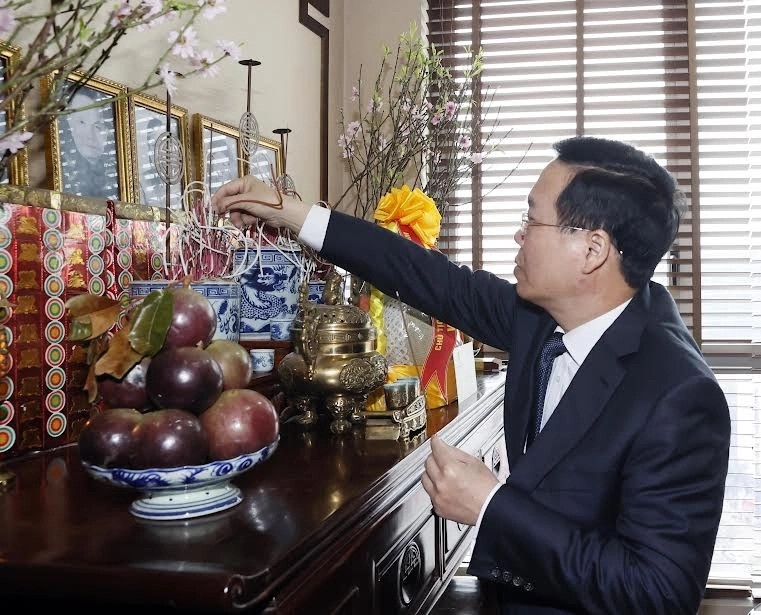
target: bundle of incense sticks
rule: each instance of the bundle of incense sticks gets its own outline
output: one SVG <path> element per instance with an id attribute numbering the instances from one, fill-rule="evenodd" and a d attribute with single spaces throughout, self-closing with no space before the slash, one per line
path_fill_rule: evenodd
<path id="1" fill-rule="evenodd" d="M 165 274 L 167 279 L 174 280 L 183 279 L 189 276 L 193 280 L 224 278 L 233 277 L 232 266 L 233 248 L 245 246 L 246 242 L 244 233 L 225 220 L 218 217 L 212 207 L 208 187 L 200 182 L 192 182 L 186 189 L 183 195 L 183 210 L 178 224 L 173 227 L 170 255 L 165 254 Z"/>

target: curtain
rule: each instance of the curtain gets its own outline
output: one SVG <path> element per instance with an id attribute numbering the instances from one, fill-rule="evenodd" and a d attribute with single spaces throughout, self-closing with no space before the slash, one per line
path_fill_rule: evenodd
<path id="1" fill-rule="evenodd" d="M 468 181 L 462 183 L 442 224 L 439 247 L 458 263 L 485 269 L 510 280 L 518 247 L 513 240 L 529 191 L 544 165 L 553 157 L 552 143 L 567 137 L 582 134 L 621 139 L 646 150 L 673 173 L 687 196 L 689 208 L 672 249 L 656 271 L 655 279 L 669 287 L 689 328 L 702 348 L 725 391 L 731 407 L 733 430 L 724 511 L 711 572 L 712 583 L 761 587 L 761 303 L 761 0 L 428 0 L 428 37 L 444 53 L 456 75 L 467 44 L 485 51 L 485 69 L 473 93 L 482 99 L 480 147 L 487 156 Z"/>

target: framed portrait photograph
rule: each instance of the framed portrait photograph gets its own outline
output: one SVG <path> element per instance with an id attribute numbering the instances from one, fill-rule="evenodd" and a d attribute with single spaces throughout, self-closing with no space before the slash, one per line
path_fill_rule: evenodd
<path id="1" fill-rule="evenodd" d="M 207 185 L 212 195 L 224 184 L 243 175 L 246 171 L 240 142 L 239 131 L 237 127 L 218 121 L 200 114 L 194 114 L 194 135 L 196 147 L 197 177 L 200 181 Z"/>
<path id="2" fill-rule="evenodd" d="M 131 130 L 132 156 L 132 184 L 134 191 L 130 201 L 143 205 L 163 208 L 167 206 L 167 186 L 169 186 L 169 208 L 181 210 L 183 194 L 189 182 L 189 125 L 187 109 L 172 104 L 167 115 L 167 103 L 159 98 L 144 94 L 132 94 L 129 98 L 129 113 Z M 179 148 L 175 149 L 175 144 L 179 144 Z M 168 134 L 175 138 L 170 140 Z"/>
<path id="3" fill-rule="evenodd" d="M 271 139 L 260 137 L 257 148 L 249 157 L 249 173 L 261 180 L 267 182 L 273 182 L 282 172 L 282 154 L 280 142 Z"/>
<path id="4" fill-rule="evenodd" d="M 79 110 L 57 117 L 50 127 L 47 146 L 48 179 L 49 187 L 53 190 L 82 196 L 129 201 L 132 195 L 132 182 L 130 152 L 130 135 L 126 96 L 126 86 L 96 76 L 87 80 L 74 74 L 66 80 L 64 87 L 75 89 L 69 108 Z M 43 96 L 50 96 L 51 80 L 43 80 Z"/>
<path id="5" fill-rule="evenodd" d="M 0 183 L 24 186 L 29 184 L 28 171 L 28 152 L 26 147 L 21 149 L 11 157 L 8 172 L 0 175 Z M 14 46 L 0 41 L 0 80 L 4 80 L 12 76 L 21 53 L 20 49 Z M 0 112 L 0 135 L 5 133 L 7 129 L 23 117 L 23 108 L 11 102 Z"/>

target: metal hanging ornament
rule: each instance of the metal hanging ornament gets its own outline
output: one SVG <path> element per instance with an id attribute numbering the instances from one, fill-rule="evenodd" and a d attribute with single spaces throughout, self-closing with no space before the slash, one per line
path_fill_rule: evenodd
<path id="1" fill-rule="evenodd" d="M 261 65 L 261 62 L 253 59 L 248 59 L 244 60 L 240 60 L 239 64 L 246 66 L 248 71 L 247 103 L 246 110 L 240 118 L 239 125 L 240 142 L 244 154 L 250 160 L 258 148 L 260 135 L 258 123 L 255 116 L 251 111 L 252 77 L 252 67 Z"/>
<path id="2" fill-rule="evenodd" d="M 165 184 L 170 185 L 176 184 L 182 179 L 184 164 L 184 155 L 181 143 L 177 137 L 171 133 L 171 96 L 167 91 L 166 102 L 166 130 L 157 137 L 153 147 L 154 154 L 153 161 L 154 167 L 159 176 Z M 168 196 L 166 206 L 169 207 Z"/>

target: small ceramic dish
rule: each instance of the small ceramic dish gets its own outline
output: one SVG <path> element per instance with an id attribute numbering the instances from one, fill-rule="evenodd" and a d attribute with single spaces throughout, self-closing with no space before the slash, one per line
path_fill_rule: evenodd
<path id="1" fill-rule="evenodd" d="M 238 456 L 228 460 L 214 461 L 201 465 L 133 470 L 124 468 L 104 468 L 81 461 L 85 469 L 94 479 L 114 486 L 132 488 L 140 491 L 143 495 L 131 503 L 129 510 L 136 517 L 153 520 L 168 520 L 187 519 L 219 512 L 235 506 L 243 500 L 240 489 L 231 483 L 232 479 L 267 459 L 277 448 L 279 440 L 255 452 Z"/>

